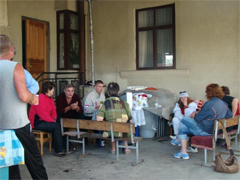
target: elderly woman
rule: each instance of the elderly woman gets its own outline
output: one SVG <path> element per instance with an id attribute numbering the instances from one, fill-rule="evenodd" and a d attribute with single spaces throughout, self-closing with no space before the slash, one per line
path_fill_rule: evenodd
<path id="1" fill-rule="evenodd" d="M 119 86 L 117 83 L 111 82 L 113 83 L 109 83 L 107 88 L 107 92 L 110 97 L 105 100 L 101 105 L 97 116 L 97 121 L 103 121 L 104 117 L 106 121 L 118 122 L 122 122 L 127 123 L 131 118 L 130 109 L 128 103 L 120 99 L 118 95 L 119 95 Z M 115 142 L 112 142 L 111 153 L 114 154 L 115 154 L 116 150 L 115 146 Z M 127 148 L 125 150 L 125 154 L 127 154 L 131 153 L 131 150 Z M 109 136 L 109 132 L 104 132 L 105 137 L 106 136 Z M 124 145 L 127 146 L 127 141 L 124 141 Z M 115 133 L 114 136 L 118 136 L 118 133 Z"/>
<path id="2" fill-rule="evenodd" d="M 53 144 L 55 152 L 54 155 L 58 156 L 60 157 L 65 155 L 62 148 L 62 141 L 61 128 L 59 123 L 56 123 L 57 116 L 56 109 L 52 96 L 53 96 L 55 88 L 54 89 L 54 84 L 51 82 L 47 81 L 43 83 L 42 88 L 41 94 L 39 96 L 39 104 L 37 105 L 32 105 L 29 112 L 29 119 L 31 123 L 33 129 L 38 130 L 46 131 L 47 132 L 51 132 L 53 136 Z"/>
<path id="3" fill-rule="evenodd" d="M 214 84 L 212 83 L 207 86 L 205 91 L 207 100 L 200 111 L 195 115 L 191 116 L 194 118 L 186 117 L 183 118 L 179 127 L 179 138 L 181 141 L 181 150 L 177 153 L 174 154 L 174 157 L 177 158 L 189 159 L 189 154 L 188 156 L 187 150 L 188 134 L 202 136 L 208 136 L 212 134 L 214 132 L 212 132 L 214 125 L 214 121 L 217 119 L 226 118 L 230 118 L 232 117 L 232 113 L 227 106 L 227 104 L 221 100 L 224 94 L 223 93 L 220 86 L 218 84 Z"/>

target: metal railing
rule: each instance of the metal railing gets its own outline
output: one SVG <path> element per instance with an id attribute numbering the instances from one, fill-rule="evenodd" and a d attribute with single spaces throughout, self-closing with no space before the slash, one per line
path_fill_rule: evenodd
<path id="1" fill-rule="evenodd" d="M 61 93 L 62 93 L 66 84 L 72 84 L 75 88 L 75 93 L 80 97 L 81 97 L 80 92 L 80 85 L 84 85 L 85 80 L 84 73 L 80 72 L 44 72 L 42 73 L 35 79 L 39 82 L 40 90 L 44 81 L 50 81 L 54 83 L 55 85 L 55 92 L 53 96 L 53 99 L 56 100 L 57 96 Z"/>

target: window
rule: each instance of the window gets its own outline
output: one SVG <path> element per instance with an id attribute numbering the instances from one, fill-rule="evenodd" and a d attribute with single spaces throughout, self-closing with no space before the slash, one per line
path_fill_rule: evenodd
<path id="1" fill-rule="evenodd" d="M 173 4 L 171 5 L 167 5 L 159 7 L 149 8 L 136 10 L 136 38 L 137 46 L 136 44 L 137 50 L 137 70 L 148 69 L 175 69 L 175 9 Z"/>
<path id="2" fill-rule="evenodd" d="M 74 69 L 79 70 L 80 66 L 80 48 L 79 27 L 79 16 L 77 12 L 75 12 L 68 10 L 63 10 L 61 11 L 57 11 L 57 46 L 58 68 L 59 70 L 63 70 Z"/>

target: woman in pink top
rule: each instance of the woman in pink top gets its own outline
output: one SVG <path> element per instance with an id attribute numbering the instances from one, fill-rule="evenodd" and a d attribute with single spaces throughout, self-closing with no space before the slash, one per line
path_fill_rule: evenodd
<path id="1" fill-rule="evenodd" d="M 53 146 L 55 151 L 54 155 L 58 156 L 62 156 L 67 155 L 63 152 L 62 143 L 62 137 L 60 124 L 56 122 L 57 117 L 56 108 L 52 97 L 54 93 L 55 87 L 54 89 L 54 84 L 51 82 L 47 81 L 43 83 L 42 88 L 41 94 L 39 96 L 39 104 L 37 105 L 32 105 L 29 112 L 29 119 L 31 123 L 33 129 L 37 130 L 41 130 L 47 132 L 51 132 L 53 136 Z"/>

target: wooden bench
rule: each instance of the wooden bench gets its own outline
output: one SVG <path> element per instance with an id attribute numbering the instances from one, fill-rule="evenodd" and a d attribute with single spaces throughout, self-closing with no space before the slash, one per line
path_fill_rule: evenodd
<path id="1" fill-rule="evenodd" d="M 193 136 L 191 139 L 191 146 L 196 147 L 200 149 L 204 149 L 204 163 L 200 163 L 201 164 L 199 165 L 208 166 L 212 166 L 208 164 L 207 163 L 207 150 L 213 150 L 213 162 L 215 159 L 215 149 L 216 151 L 215 144 L 217 144 L 213 141 L 217 141 L 218 138 L 225 139 L 224 134 L 221 132 L 218 131 L 222 129 L 222 126 L 220 122 L 221 120 L 223 123 L 225 128 L 232 127 L 238 125 L 238 128 L 227 132 L 229 136 L 229 139 L 233 139 L 234 137 L 236 146 L 237 148 L 237 137 L 240 132 L 240 125 L 239 127 L 240 121 L 240 116 L 235 116 L 235 117 L 228 119 L 222 119 L 216 120 L 214 124 L 213 135 L 209 136 Z M 200 164 L 198 163 L 196 163 L 196 164 Z"/>
<path id="2" fill-rule="evenodd" d="M 38 146 L 39 150 L 40 148 L 41 155 L 43 155 L 43 145 L 45 142 L 49 142 L 49 152 L 53 151 L 52 150 L 52 133 L 42 131 L 38 130 L 33 130 L 33 133 L 37 142 Z"/>
<path id="3" fill-rule="evenodd" d="M 135 129 L 135 128 L 134 124 L 129 123 L 111 122 L 103 121 L 101 122 L 90 120 L 72 119 L 62 118 L 61 121 L 62 134 L 67 136 L 67 150 L 68 152 L 69 142 L 81 143 L 82 145 L 82 157 L 88 155 L 86 154 L 85 153 L 85 138 L 95 138 L 105 140 L 109 140 L 112 142 L 116 141 L 116 150 L 117 160 L 119 160 L 119 148 L 124 148 L 135 149 L 136 151 L 136 163 L 132 165 L 136 165 L 142 162 L 143 162 L 143 160 L 139 160 L 139 145 L 138 143 L 144 138 L 140 137 L 134 137 Z M 81 131 L 82 129 L 89 130 L 90 130 L 111 131 L 111 137 L 104 137 L 100 134 L 84 132 Z M 118 138 L 114 137 L 113 132 L 130 133 L 132 137 L 128 138 Z M 135 146 L 129 146 L 119 145 L 119 141 L 131 141 L 132 144 L 135 144 Z M 70 131 L 64 132 L 64 128 L 73 128 L 77 130 L 75 131 Z M 74 136 L 79 140 L 75 140 L 69 139 L 69 136 Z"/>

